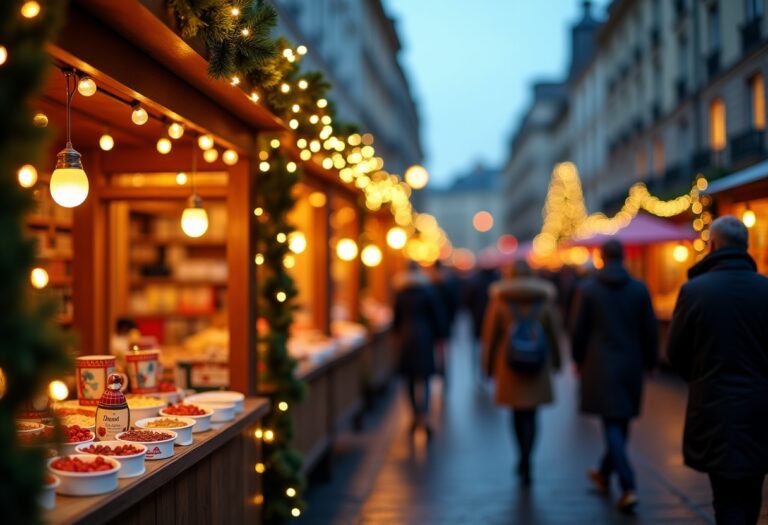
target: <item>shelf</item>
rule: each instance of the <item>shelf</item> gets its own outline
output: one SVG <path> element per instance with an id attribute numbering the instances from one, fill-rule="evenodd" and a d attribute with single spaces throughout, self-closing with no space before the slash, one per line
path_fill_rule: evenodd
<path id="1" fill-rule="evenodd" d="M 73 253 L 51 253 L 49 254 L 37 254 L 36 259 L 43 261 L 62 261 L 67 262 L 73 260 Z"/>
<path id="2" fill-rule="evenodd" d="M 61 315 L 56 317 L 56 320 L 59 324 L 64 325 L 71 325 L 73 322 L 73 316 L 71 315 Z"/>
<path id="3" fill-rule="evenodd" d="M 73 281 L 72 277 L 68 277 L 50 277 L 49 281 L 48 286 L 57 287 L 63 287 L 72 286 Z"/>
<path id="4" fill-rule="evenodd" d="M 184 320 L 188 319 L 207 318 L 216 314 L 215 310 L 207 312 L 192 313 L 172 312 L 141 313 L 128 313 L 127 315 L 135 319 L 163 318 L 170 319 L 180 319 Z"/>
<path id="5" fill-rule="evenodd" d="M 188 280 L 181 280 L 172 276 L 165 277 L 159 276 L 157 277 L 135 277 L 131 278 L 131 287 L 135 288 L 139 288 L 151 285 L 161 285 L 163 284 L 181 287 L 203 286 L 222 287 L 227 287 L 227 280 L 200 279 Z"/>
<path id="6" fill-rule="evenodd" d="M 161 246 L 180 245 L 188 247 L 218 248 L 222 249 L 226 249 L 226 240 L 198 240 L 190 238 L 182 237 L 166 239 L 160 239 L 148 236 L 142 236 L 138 237 L 131 237 L 130 241 L 132 245 L 142 245 Z"/>
<path id="7" fill-rule="evenodd" d="M 37 215 L 27 216 L 25 220 L 26 226 L 33 228 L 53 228 L 64 231 L 70 231 L 72 228 L 72 222 L 66 220 L 53 218 Z"/>

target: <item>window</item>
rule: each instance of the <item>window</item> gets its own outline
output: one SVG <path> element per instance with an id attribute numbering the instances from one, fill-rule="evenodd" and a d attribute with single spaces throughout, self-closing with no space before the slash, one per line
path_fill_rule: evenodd
<path id="1" fill-rule="evenodd" d="M 752 128 L 755 130 L 761 131 L 765 129 L 766 121 L 765 94 L 764 78 L 762 74 L 756 74 L 748 80 L 749 92 L 749 98 Z"/>
<path id="2" fill-rule="evenodd" d="M 745 8 L 747 21 L 754 21 L 762 17 L 763 11 L 763 0 L 745 0 L 746 7 Z"/>
<path id="3" fill-rule="evenodd" d="M 708 20 L 709 42 L 709 51 L 712 52 L 719 50 L 720 46 L 720 24 L 719 7 L 715 2 L 708 10 Z"/>
<path id="4" fill-rule="evenodd" d="M 664 173 L 665 167 L 665 156 L 664 145 L 660 138 L 654 139 L 653 148 L 653 170 L 656 175 L 660 175 Z"/>
<path id="5" fill-rule="evenodd" d="M 726 146 L 727 141 L 726 134 L 726 108 L 722 99 L 715 99 L 710 103 L 709 112 L 710 138 L 710 146 L 713 151 L 722 151 Z"/>

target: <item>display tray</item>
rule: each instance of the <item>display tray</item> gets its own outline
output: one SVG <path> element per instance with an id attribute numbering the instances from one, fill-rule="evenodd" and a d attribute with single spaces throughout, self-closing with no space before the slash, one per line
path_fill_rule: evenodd
<path id="1" fill-rule="evenodd" d="M 269 410 L 269 402 L 261 398 L 245 398 L 243 412 L 237 416 L 235 420 L 210 431 L 193 434 L 193 444 L 189 446 L 175 446 L 173 457 L 163 460 L 145 462 L 146 473 L 136 478 L 119 479 L 117 490 L 103 495 L 84 497 L 75 497 L 56 495 L 56 507 L 44 513 L 45 522 L 52 525 L 65 524 L 81 524 L 96 525 L 108 522 L 173 480 L 181 474 L 231 441 L 237 438 L 243 430 L 257 423 Z"/>

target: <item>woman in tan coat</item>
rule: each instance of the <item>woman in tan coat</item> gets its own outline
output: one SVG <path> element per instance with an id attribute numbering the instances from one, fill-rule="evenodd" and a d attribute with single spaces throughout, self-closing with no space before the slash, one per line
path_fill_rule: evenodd
<path id="1" fill-rule="evenodd" d="M 536 410 L 540 405 L 551 403 L 554 399 L 551 381 L 551 372 L 560 368 L 559 325 L 555 308 L 556 289 L 550 282 L 534 276 L 532 270 L 525 261 L 516 261 L 510 276 L 491 286 L 490 291 L 490 302 L 484 318 L 483 335 L 483 363 L 485 372 L 495 379 L 496 387 L 495 400 L 497 404 L 511 408 L 514 434 L 519 448 L 519 458 L 518 472 L 524 484 L 529 486 L 531 479 L 531 454 L 535 437 L 536 423 Z M 536 313 L 548 345 L 548 354 L 543 365 L 536 372 L 523 372 L 510 368 L 507 356 L 509 341 L 516 323 L 515 312 L 524 317 Z"/>

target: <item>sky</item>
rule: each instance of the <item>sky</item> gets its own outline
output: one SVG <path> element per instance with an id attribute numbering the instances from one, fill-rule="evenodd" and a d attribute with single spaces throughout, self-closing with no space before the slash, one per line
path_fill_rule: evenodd
<path id="1" fill-rule="evenodd" d="M 580 17 L 582 0 L 398 0 L 383 0 L 388 14 L 394 17 L 403 48 L 400 58 L 411 86 L 421 120 L 421 134 L 426 166 L 430 173 L 430 186 L 443 187 L 480 161 L 493 166 L 502 166 L 508 154 L 510 137 L 530 100 L 533 80 L 558 79 L 564 75 L 569 57 L 569 25 Z M 595 1 L 594 12 L 602 17 L 608 0 Z"/>

